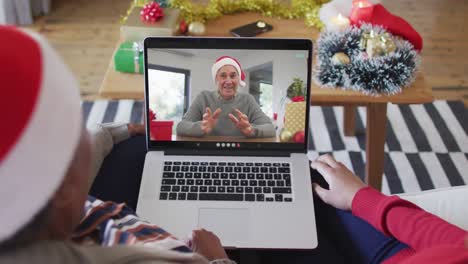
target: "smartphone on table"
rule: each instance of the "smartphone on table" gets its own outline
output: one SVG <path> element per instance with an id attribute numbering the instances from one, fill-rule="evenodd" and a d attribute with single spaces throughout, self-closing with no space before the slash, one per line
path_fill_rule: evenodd
<path id="1" fill-rule="evenodd" d="M 258 21 L 238 27 L 231 30 L 231 34 L 237 37 L 252 37 L 265 32 L 271 31 L 273 28 L 271 25 L 262 20 L 258 20 Z"/>

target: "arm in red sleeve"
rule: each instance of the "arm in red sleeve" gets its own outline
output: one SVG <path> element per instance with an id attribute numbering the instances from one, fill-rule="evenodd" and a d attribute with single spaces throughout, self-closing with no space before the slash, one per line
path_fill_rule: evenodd
<path id="1" fill-rule="evenodd" d="M 417 251 L 429 247 L 443 245 L 463 245 L 465 237 L 468 233 L 464 230 L 453 225 L 436 216 L 425 211 L 412 203 L 395 196 L 387 196 L 369 187 L 366 187 L 357 192 L 352 203 L 352 213 L 357 216 L 363 219 L 388 236 L 394 237 Z"/>

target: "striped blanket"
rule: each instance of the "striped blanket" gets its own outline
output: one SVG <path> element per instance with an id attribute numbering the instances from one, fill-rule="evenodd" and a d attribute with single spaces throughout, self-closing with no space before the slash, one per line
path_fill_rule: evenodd
<path id="1" fill-rule="evenodd" d="M 468 112 L 461 101 L 434 101 L 436 102 L 420 105 L 397 105 L 389 104 L 387 112 L 388 123 L 385 150 L 385 158 L 384 177 L 382 191 L 387 194 L 394 193 L 412 192 L 468 184 L 468 124 Z M 357 133 L 355 137 L 345 137 L 343 133 L 343 107 L 324 107 L 312 106 L 310 117 L 310 126 L 309 159 L 315 159 L 319 154 L 330 153 L 345 164 L 357 175 L 364 175 L 365 161 L 365 130 L 366 108 L 360 107 L 356 116 L 356 127 Z M 88 102 L 83 102 L 83 110 L 86 124 L 105 122 L 141 122 L 142 117 L 143 105 L 142 101 L 126 100 L 113 101 L 103 100 Z"/>
<path id="2" fill-rule="evenodd" d="M 112 202 L 104 202 L 89 195 L 85 205 L 85 215 L 80 224 L 75 231 L 73 235 L 73 240 L 78 243 L 85 244 L 98 244 L 102 246 L 127 245 L 141 245 L 184 252 L 191 252 L 191 249 L 182 242 L 158 226 L 149 223 L 138 218 L 132 210 L 124 204 L 119 204 Z"/>

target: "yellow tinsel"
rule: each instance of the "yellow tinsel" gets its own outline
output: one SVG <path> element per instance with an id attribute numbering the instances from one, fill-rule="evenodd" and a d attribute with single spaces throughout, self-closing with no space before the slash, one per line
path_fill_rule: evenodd
<path id="1" fill-rule="evenodd" d="M 142 7 L 146 4 L 152 1 L 148 0 L 134 0 L 133 2 L 136 7 Z"/>
<path id="2" fill-rule="evenodd" d="M 190 0 L 169 0 L 169 7 L 181 9 L 181 16 L 187 24 L 196 21 L 204 23 L 210 20 L 218 18 L 226 14 L 232 14 L 242 12 L 256 12 L 260 13 L 264 16 L 285 19 L 304 19 L 307 26 L 314 26 L 321 29 L 323 25 L 319 18 L 318 13 L 321 6 L 330 0 L 290 0 L 290 4 L 286 4 L 281 0 L 210 0 L 208 4 L 197 4 Z M 123 24 L 134 7 L 142 6 L 152 0 L 134 0 L 126 15 L 120 19 Z"/>

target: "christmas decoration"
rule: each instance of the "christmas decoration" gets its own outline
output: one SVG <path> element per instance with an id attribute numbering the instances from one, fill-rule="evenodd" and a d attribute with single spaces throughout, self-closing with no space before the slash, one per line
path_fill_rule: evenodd
<path id="1" fill-rule="evenodd" d="M 304 101 L 300 102 L 291 102 L 287 104 L 286 105 L 285 109 L 284 122 L 284 128 L 294 134 L 298 131 L 305 130 L 305 118 L 307 103 Z"/>
<path id="2" fill-rule="evenodd" d="M 157 21 L 153 23 L 142 22 L 140 16 L 140 11 L 143 9 L 138 7 L 139 8 L 134 8 L 120 28 L 121 34 L 121 39 L 132 42 L 136 42 L 144 40 L 147 36 L 173 36 L 177 31 L 179 23 L 178 19 L 179 19 L 180 10 L 176 9 L 168 8 L 164 9 L 164 18 Z"/>
<path id="3" fill-rule="evenodd" d="M 331 61 L 334 65 L 338 65 L 349 64 L 350 62 L 350 58 L 343 52 L 337 52 L 332 56 Z"/>
<path id="4" fill-rule="evenodd" d="M 192 35 L 194 35 L 199 36 L 204 34 L 206 30 L 205 26 L 203 23 L 199 22 L 191 22 L 188 27 L 188 32 Z"/>
<path id="5" fill-rule="evenodd" d="M 303 131 L 297 131 L 292 138 L 295 143 L 304 143 L 305 139 L 305 132 Z"/>
<path id="6" fill-rule="evenodd" d="M 150 108 L 149 113 L 149 118 L 150 122 L 151 120 L 155 120 L 156 119 L 156 115 Z"/>
<path id="7" fill-rule="evenodd" d="M 120 21 L 121 24 L 125 24 L 125 23 L 128 19 L 131 13 L 137 8 L 140 10 L 142 8 L 147 4 L 153 3 L 154 2 L 158 3 L 161 8 L 165 8 L 169 7 L 168 2 L 169 0 L 134 0 L 131 4 L 125 15 L 121 16 Z"/>
<path id="8" fill-rule="evenodd" d="M 364 23 L 367 24 L 377 25 L 384 28 L 393 35 L 400 36 L 409 41 L 414 47 L 417 51 L 421 51 L 423 46 L 423 42 L 422 38 L 418 32 L 407 22 L 402 18 L 398 16 L 391 14 L 385 7 L 380 4 L 375 5 L 371 5 L 359 8 L 351 14 L 350 18 L 351 24 L 359 26 Z"/>
<path id="9" fill-rule="evenodd" d="M 299 78 L 293 78 L 293 83 L 288 87 L 287 92 L 287 97 L 291 99 L 292 98 L 296 96 L 305 96 L 306 89 L 305 84 L 303 80 Z"/>
<path id="10" fill-rule="evenodd" d="M 337 14 L 339 15 L 335 17 L 333 17 L 330 19 L 330 23 L 327 25 L 327 29 L 330 30 L 343 30 L 349 27 L 350 23 L 349 19 L 341 14 Z"/>
<path id="11" fill-rule="evenodd" d="M 361 37 L 359 45 L 361 50 L 366 50 L 368 56 L 371 57 L 387 55 L 392 52 L 396 49 L 395 43 L 389 33 L 385 32 L 381 34 L 376 33 L 373 29 L 368 32 L 364 32 Z"/>
<path id="12" fill-rule="evenodd" d="M 134 73 L 138 73 L 143 74 L 143 50 L 142 43 L 132 42 L 123 42 L 119 47 L 116 52 L 114 56 L 114 64 L 115 70 L 121 72 Z"/>
<path id="13" fill-rule="evenodd" d="M 342 32 L 334 31 L 326 31 L 322 33 L 318 40 L 318 47 L 317 51 L 318 63 L 315 70 L 316 74 L 313 79 L 320 85 L 327 87 L 339 87 L 343 89 L 348 89 L 360 91 L 370 95 L 387 94 L 393 94 L 401 92 L 402 88 L 409 86 L 413 81 L 420 65 L 420 59 L 419 55 L 408 41 L 393 36 L 380 26 L 376 26 L 364 24 L 360 27 L 351 27 Z M 371 57 L 364 51 L 360 49 L 361 39 L 371 32 L 377 36 L 384 35 L 390 37 L 395 45 L 394 51 L 378 57 Z M 332 59 L 334 54 L 340 52 L 344 52 L 350 59 L 350 64 L 335 64 Z"/>
<path id="14" fill-rule="evenodd" d="M 351 21 L 354 23 L 355 22 L 359 20 L 359 17 L 363 16 L 367 16 L 371 13 L 373 8 L 372 9 L 373 4 L 370 2 L 366 0 L 353 0 L 352 3 L 352 8 L 349 16 Z"/>
<path id="15" fill-rule="evenodd" d="M 280 134 L 280 142 L 289 142 L 291 139 L 293 135 L 291 132 L 285 129 L 283 129 Z"/>
<path id="16" fill-rule="evenodd" d="M 188 27 L 187 23 L 183 20 L 181 20 L 179 24 L 179 33 L 183 34 L 187 33 L 188 29 Z"/>
<path id="17" fill-rule="evenodd" d="M 146 4 L 140 12 L 140 17 L 141 21 L 146 22 L 153 23 L 160 20 L 164 15 L 163 9 L 160 7 L 159 3 L 154 2 Z"/>
<path id="18" fill-rule="evenodd" d="M 335 30 L 335 24 L 333 20 L 338 18 L 340 15 L 346 18 L 350 15 L 354 5 L 355 4 L 352 3 L 356 1 L 346 0 L 332 0 L 322 5 L 319 11 L 319 17 L 321 21 L 324 25 L 327 30 Z M 380 2 L 379 0 L 369 0 L 368 3 L 376 4 Z M 358 6 L 361 4 L 357 4 Z"/>
<path id="19" fill-rule="evenodd" d="M 209 20 L 215 19 L 225 14 L 232 14 L 240 12 L 258 12 L 267 17 L 273 17 L 285 19 L 293 19 L 304 18 L 306 26 L 314 26 L 320 28 L 322 25 L 318 17 L 318 12 L 321 5 L 328 0 L 292 0 L 290 5 L 282 3 L 284 1 L 276 0 L 210 0 L 208 4 L 196 4 L 189 0 L 173 0 L 168 4 L 172 7 L 182 10 L 182 18 L 188 23 L 195 21 L 203 23 L 207 22 Z"/>
<path id="20" fill-rule="evenodd" d="M 171 141 L 172 139 L 172 133 L 174 121 L 164 121 L 152 120 L 150 124 L 150 132 L 151 138 L 152 140 L 163 141 Z"/>
<path id="21" fill-rule="evenodd" d="M 291 99 L 293 103 L 294 102 L 304 102 L 305 100 L 304 96 L 296 96 Z"/>
<path id="22" fill-rule="evenodd" d="M 137 7 L 142 7 L 149 3 L 155 2 L 159 4 L 159 6 L 164 8 L 168 7 L 168 2 L 171 0 L 134 0 L 133 3 L 134 6 Z"/>

